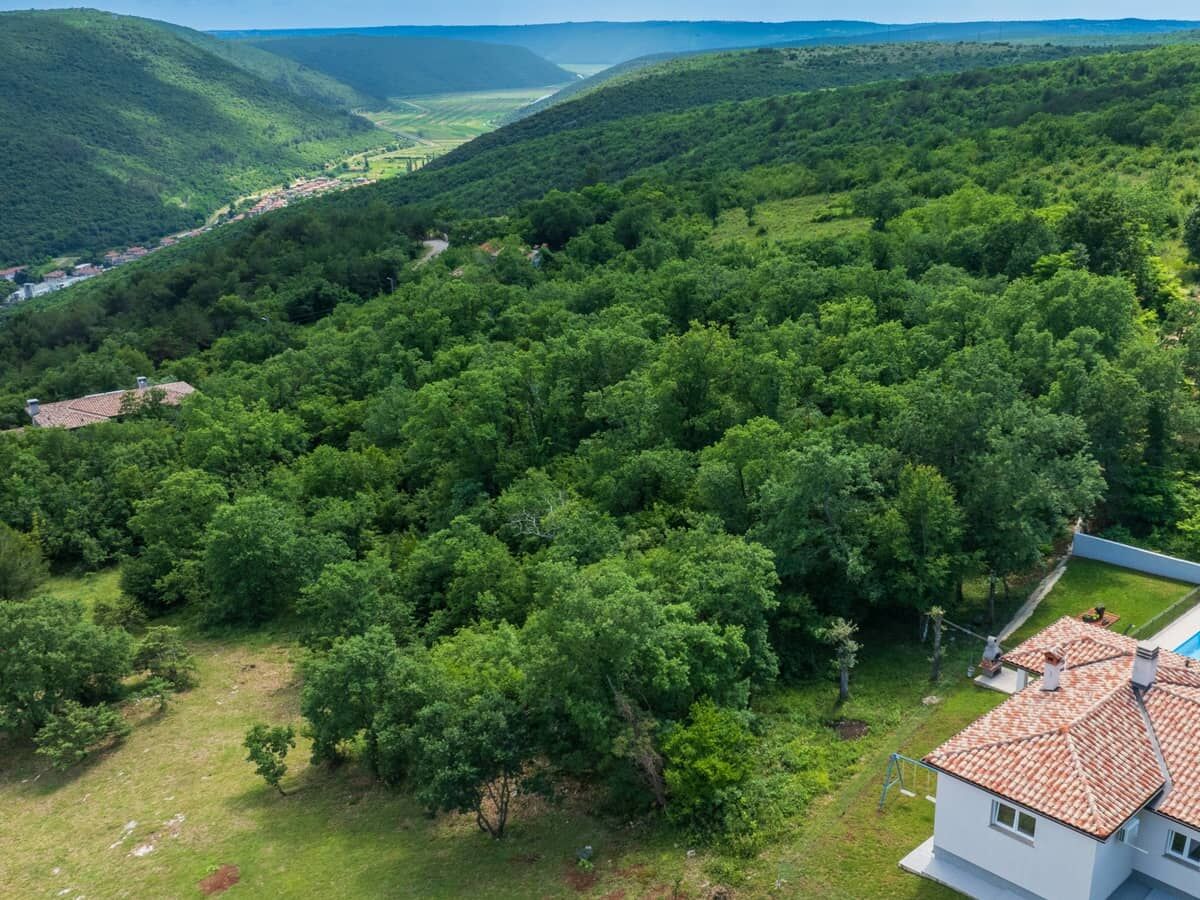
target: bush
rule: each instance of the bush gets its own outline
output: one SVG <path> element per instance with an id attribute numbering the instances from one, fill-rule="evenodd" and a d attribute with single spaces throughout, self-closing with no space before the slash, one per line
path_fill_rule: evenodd
<path id="1" fill-rule="evenodd" d="M 37 542 L 32 538 L 16 531 L 0 522 L 0 600 L 26 600 L 47 577 L 48 570 Z"/>
<path id="2" fill-rule="evenodd" d="M 110 628 L 122 628 L 128 631 L 137 630 L 145 626 L 147 618 L 146 611 L 138 601 L 126 594 L 122 593 L 115 596 L 98 599 L 93 606 L 92 615 L 93 622 L 98 626 Z"/>
<path id="3" fill-rule="evenodd" d="M 753 805 L 748 785 L 753 768 L 754 739 L 737 714 L 717 706 L 710 700 L 704 700 L 691 707 L 688 724 L 679 726 L 669 733 L 663 745 L 666 762 L 664 773 L 669 799 L 667 810 L 670 819 L 703 835 L 729 837 L 753 831 Z"/>
<path id="4" fill-rule="evenodd" d="M 270 727 L 264 724 L 256 724 L 247 733 L 244 740 L 244 746 L 248 751 L 247 761 L 254 763 L 258 774 L 262 776 L 267 783 L 277 789 L 281 795 L 286 795 L 280 783 L 287 770 L 285 759 L 289 750 L 295 746 L 294 729 L 290 726 L 280 726 Z"/>
<path id="5" fill-rule="evenodd" d="M 55 768 L 65 770 L 83 760 L 91 752 L 106 743 L 123 738 L 129 733 L 130 727 L 117 708 L 105 705 L 84 706 L 74 701 L 66 701 L 59 710 L 49 716 L 46 723 L 35 735 L 37 753 L 48 758 Z"/>
<path id="6" fill-rule="evenodd" d="M 156 626 L 149 629 L 137 646 L 133 661 L 133 669 L 140 671 L 148 671 L 152 679 L 160 679 L 178 691 L 194 684 L 195 662 L 179 635 L 177 627 Z"/>

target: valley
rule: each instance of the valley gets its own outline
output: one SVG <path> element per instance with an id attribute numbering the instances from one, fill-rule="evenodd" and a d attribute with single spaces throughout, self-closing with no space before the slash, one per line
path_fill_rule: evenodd
<path id="1" fill-rule="evenodd" d="M 0 145 L 33 130 L 0 195 L 0 276 L 50 287 L 0 315 L 0 896 L 488 897 L 931 900 L 974 894 L 981 873 L 1012 896 L 1115 897 L 1191 889 L 1185 859 L 1200 839 L 1189 798 L 1200 746 L 1186 725 L 1200 710 L 1194 667 L 1200 617 L 1200 156 L 1200 32 L 1177 20 L 926 23 L 620 22 L 201 31 L 93 11 L 0 13 L 0 45 L 23 63 L 0 96 Z M 76 95 L 84 110 L 37 129 Z"/>

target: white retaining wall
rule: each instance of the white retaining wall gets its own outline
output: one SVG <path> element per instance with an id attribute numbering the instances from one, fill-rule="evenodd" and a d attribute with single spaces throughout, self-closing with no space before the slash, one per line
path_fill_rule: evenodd
<path id="1" fill-rule="evenodd" d="M 1077 557 L 1096 560 L 1158 576 L 1193 584 L 1200 584 L 1200 563 L 1192 562 L 1081 533 L 1076 533 L 1073 540 L 1072 555 Z"/>

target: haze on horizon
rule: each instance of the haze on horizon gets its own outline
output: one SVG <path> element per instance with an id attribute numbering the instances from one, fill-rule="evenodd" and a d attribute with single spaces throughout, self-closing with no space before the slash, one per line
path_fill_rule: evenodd
<path id="1" fill-rule="evenodd" d="M 990 20 L 1105 19 L 1197 19 L 1200 15 L 1195 5 L 1184 0 L 1154 0 L 1134 6 L 1125 0 L 1014 0 L 1001 4 L 967 0 L 920 0 L 899 7 L 884 0 L 851 0 L 834 9 L 774 0 L 694 0 L 685 4 L 674 0 L 609 0 L 574 4 L 566 16 L 552 7 L 526 0 L 510 0 L 499 4 L 482 0 L 456 0 L 428 6 L 415 6 L 401 10 L 387 0 L 362 0 L 350 10 L 314 0 L 118 0 L 93 5 L 107 11 L 164 20 L 200 29 L 335 27 L 359 27 L 377 25 L 494 25 L 537 24 L 570 21 L 718 20 L 736 21 L 797 21 L 835 18 L 896 24 Z M 29 3 L 0 0 L 0 12 L 33 8 L 78 8 L 82 2 Z"/>

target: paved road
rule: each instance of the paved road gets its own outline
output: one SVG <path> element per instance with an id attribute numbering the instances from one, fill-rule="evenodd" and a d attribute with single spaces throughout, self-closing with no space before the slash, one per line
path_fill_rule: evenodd
<path id="1" fill-rule="evenodd" d="M 421 266 L 438 256 L 449 248 L 449 243 L 446 239 L 428 239 L 421 242 L 426 249 L 423 255 L 419 258 L 415 264 L 416 267 Z"/>

